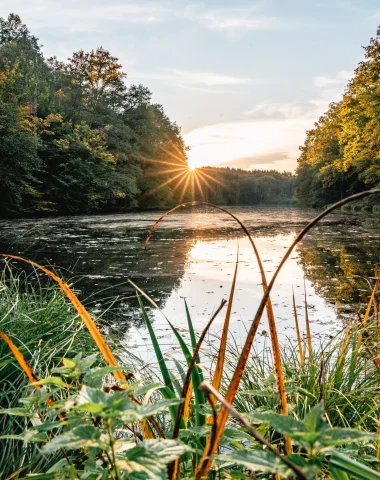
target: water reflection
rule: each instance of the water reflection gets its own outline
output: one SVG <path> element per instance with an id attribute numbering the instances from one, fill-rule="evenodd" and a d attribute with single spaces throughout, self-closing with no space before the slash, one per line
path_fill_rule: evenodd
<path id="1" fill-rule="evenodd" d="M 141 326 L 141 317 L 134 294 L 134 289 L 126 282 L 130 278 L 150 295 L 176 325 L 185 327 L 186 322 L 182 296 L 186 297 L 196 326 L 200 330 L 223 297 L 227 298 L 231 284 L 238 243 L 240 247 L 238 280 L 230 333 L 239 342 L 249 326 L 262 294 L 261 280 L 251 246 L 234 221 L 216 210 L 193 209 L 175 213 L 163 222 L 153 236 L 147 253 L 143 258 L 142 251 L 147 230 L 161 213 L 155 212 L 120 215 L 9 221 L 0 221 L 0 251 L 28 257 L 46 265 L 55 265 L 66 279 L 75 275 L 75 286 L 85 304 L 97 315 L 104 315 L 120 333 L 127 343 L 138 350 L 149 348 L 146 332 Z M 364 302 L 368 294 L 367 277 L 372 276 L 378 257 L 380 230 L 376 217 L 336 214 L 326 219 L 320 227 L 310 233 L 288 261 L 277 281 L 272 297 L 276 317 L 282 342 L 293 335 L 293 323 L 291 297 L 294 287 L 301 323 L 303 319 L 303 280 L 305 274 L 307 294 L 314 336 L 322 340 L 340 326 L 340 322 L 345 315 L 356 311 L 358 302 Z M 311 211 L 281 207 L 245 208 L 232 208 L 233 213 L 244 222 L 255 238 L 269 280 L 275 269 L 295 235 L 315 214 Z M 165 320 L 158 313 L 153 313 L 158 334 L 169 348 L 172 344 Z M 265 320 L 260 329 L 258 342 L 265 337 L 267 329 Z M 223 319 L 222 313 L 214 324 L 214 333 L 220 330 Z"/>
<path id="2" fill-rule="evenodd" d="M 379 254 L 380 238 L 377 218 L 372 216 L 345 217 L 345 223 L 336 223 L 333 228 L 320 228 L 304 240 L 299 250 L 300 263 L 304 269 L 306 277 L 312 282 L 318 295 L 324 297 L 329 304 L 335 305 L 337 314 L 340 318 L 357 313 L 359 308 L 365 306 L 371 293 L 371 284 L 368 280 L 374 277 L 375 269 L 379 261 Z"/>

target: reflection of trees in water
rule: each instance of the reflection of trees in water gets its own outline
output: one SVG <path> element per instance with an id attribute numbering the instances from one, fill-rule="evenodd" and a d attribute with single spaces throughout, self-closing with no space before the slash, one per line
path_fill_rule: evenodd
<path id="1" fill-rule="evenodd" d="M 171 293 L 179 288 L 186 269 L 192 246 L 198 241 L 208 242 L 228 239 L 243 238 L 244 234 L 240 228 L 226 217 L 209 215 L 195 217 L 178 215 L 172 224 L 164 222 L 153 234 L 147 253 L 143 257 L 143 247 L 147 231 L 157 216 L 156 212 L 128 222 L 128 216 L 83 217 L 78 222 L 75 218 L 40 221 L 34 225 L 30 222 L 9 222 L 1 228 L 0 251 L 24 256 L 45 265 L 53 265 L 64 279 L 74 278 L 74 286 L 89 309 L 100 313 L 123 333 L 131 325 L 138 325 L 143 321 L 135 296 L 134 288 L 126 281 L 130 279 L 146 292 L 163 308 Z M 331 303 L 338 303 L 343 307 L 356 309 L 359 302 L 366 302 L 369 290 L 366 278 L 373 275 L 374 266 L 378 260 L 379 230 L 373 217 L 349 217 L 338 217 L 327 220 L 316 230 L 312 231 L 298 248 L 300 262 L 308 278 L 314 283 L 317 293 Z M 299 232 L 313 213 L 295 209 L 265 209 L 252 214 L 250 210 L 241 209 L 236 215 L 242 219 L 253 237 L 275 237 Z M 24 270 L 25 265 L 17 265 Z"/>
<path id="2" fill-rule="evenodd" d="M 372 225 L 367 225 L 367 231 L 365 222 L 356 225 L 356 227 L 340 225 L 334 231 L 322 228 L 306 237 L 298 249 L 299 261 L 305 271 L 305 275 L 313 284 L 318 294 L 331 304 L 335 304 L 339 314 L 350 313 L 356 313 L 361 305 L 367 304 L 371 289 L 368 279 L 374 276 L 374 271 L 379 259 L 379 239 L 371 233 Z"/>

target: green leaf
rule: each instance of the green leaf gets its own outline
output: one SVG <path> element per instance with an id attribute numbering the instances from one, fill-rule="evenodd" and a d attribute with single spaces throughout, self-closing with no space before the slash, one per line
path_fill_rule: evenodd
<path id="1" fill-rule="evenodd" d="M 171 380 L 167 366 L 160 347 L 155 334 L 150 320 L 145 309 L 141 299 L 138 293 L 136 291 L 137 298 L 141 309 L 143 314 L 143 317 L 147 326 L 148 330 L 153 346 L 157 359 L 158 363 L 165 385 L 166 386 L 171 389 L 174 394 L 174 389 Z"/>
<path id="2" fill-rule="evenodd" d="M 76 364 L 73 360 L 67 358 L 63 358 L 62 362 L 64 366 L 64 367 L 72 369 L 75 368 Z"/>
<path id="3" fill-rule="evenodd" d="M 15 407 L 16 408 L 0 409 L 0 414 L 6 414 L 16 416 L 31 416 L 32 414 L 27 410 L 23 408 Z"/>
<path id="4" fill-rule="evenodd" d="M 193 387 L 195 400 L 195 404 L 199 406 L 206 404 L 206 399 L 204 394 L 198 389 L 203 380 L 203 376 L 197 366 L 194 367 L 191 373 L 191 378 L 193 383 Z M 192 355 L 189 349 L 181 336 L 172 324 L 168 322 L 170 326 L 180 345 L 182 351 L 184 355 L 188 366 L 191 365 Z M 205 423 L 205 416 L 196 411 L 196 422 L 198 426 L 199 426 Z"/>
<path id="5" fill-rule="evenodd" d="M 92 369 L 86 372 L 83 378 L 83 383 L 91 387 L 101 387 L 102 381 L 102 380 L 106 375 L 114 372 L 119 370 L 120 372 L 120 368 L 118 365 L 117 367 L 113 366 L 107 366 L 107 367 Z"/>
<path id="6" fill-rule="evenodd" d="M 36 426 L 36 429 L 41 432 L 45 432 L 50 431 L 54 429 L 62 427 L 64 425 L 64 421 L 60 420 L 58 421 L 46 421 L 44 422 L 40 425 Z"/>
<path id="7" fill-rule="evenodd" d="M 158 440 L 148 440 L 143 442 L 137 446 L 125 452 L 124 458 L 117 461 L 118 468 L 127 474 L 127 478 L 135 480 L 167 480 L 167 472 L 166 465 L 187 452 L 192 450 L 181 442 L 177 440 L 170 440 L 160 439 Z"/>
<path id="8" fill-rule="evenodd" d="M 197 346 L 197 341 L 194 330 L 193 325 L 188 307 L 186 300 L 185 298 L 184 300 L 186 313 L 188 325 L 190 336 L 193 352 L 195 350 Z M 196 359 L 196 363 L 200 363 L 200 359 L 199 354 Z M 202 377 L 202 382 L 203 380 L 203 375 L 201 371 L 200 373 Z"/>
<path id="9" fill-rule="evenodd" d="M 103 446 L 100 440 L 101 431 L 90 424 L 86 426 L 80 426 L 58 436 L 53 439 L 43 447 L 42 452 L 46 454 L 53 453 L 61 448 L 68 449 L 73 449 Z"/>
<path id="10" fill-rule="evenodd" d="M 189 427 L 185 429 L 181 429 L 178 435 L 182 438 L 187 437 L 191 435 L 195 435 L 198 437 L 204 437 L 210 435 L 212 427 L 211 424 L 204 424 L 204 425 L 197 427 Z"/>
<path id="11" fill-rule="evenodd" d="M 352 429 L 331 429 L 325 430 L 319 439 L 320 443 L 325 446 L 335 446 L 358 442 L 375 440 L 379 438 L 376 434 L 361 431 Z"/>
<path id="12" fill-rule="evenodd" d="M 346 472 L 338 469 L 339 468 L 332 467 L 330 464 L 330 467 L 329 472 L 333 479 L 334 480 L 349 480 L 349 478 Z"/>
<path id="13" fill-rule="evenodd" d="M 261 451 L 257 450 L 238 450 L 227 453 L 218 455 L 215 458 L 229 463 L 243 466 L 248 469 L 254 471 L 259 471 L 265 473 L 270 473 L 279 474 L 285 476 L 290 476 L 293 472 L 288 466 L 283 463 L 280 459 L 270 452 L 262 450 Z"/>
<path id="14" fill-rule="evenodd" d="M 37 382 L 31 383 L 31 385 L 53 385 L 57 386 L 66 387 L 68 386 L 63 380 L 61 377 L 56 376 L 53 376 L 40 380 Z"/>
<path id="15" fill-rule="evenodd" d="M 262 413 L 256 412 L 248 416 L 253 420 L 262 422 L 267 423 L 275 430 L 280 433 L 292 437 L 294 434 L 307 433 L 305 426 L 302 422 L 289 415 L 284 415 L 271 412 L 264 412 Z"/>
<path id="16" fill-rule="evenodd" d="M 193 451 L 192 449 L 179 440 L 163 439 L 158 439 L 156 440 L 146 440 L 140 444 L 151 452 L 153 452 L 159 456 L 160 456 L 162 462 L 166 464 L 170 463 L 185 453 Z"/>
<path id="17" fill-rule="evenodd" d="M 255 440 L 252 436 L 240 429 L 236 428 L 226 428 L 223 432 L 222 441 L 224 440 L 229 442 L 233 441 L 248 442 L 246 441 L 252 442 L 256 441 Z"/>
<path id="18" fill-rule="evenodd" d="M 176 396 L 173 392 L 172 390 L 167 387 L 160 387 L 159 390 L 165 400 L 178 400 Z M 168 408 L 171 416 L 173 427 L 174 425 L 176 420 L 178 409 L 178 405 L 171 405 Z M 185 425 L 183 419 L 181 419 L 180 428 L 185 428 Z"/>
<path id="19" fill-rule="evenodd" d="M 303 422 L 306 428 L 310 432 L 320 432 L 325 428 L 329 428 L 323 418 L 324 410 L 323 403 L 319 403 L 314 407 L 311 410 L 304 418 Z"/>
<path id="20" fill-rule="evenodd" d="M 345 472 L 348 474 L 364 480 L 380 480 L 380 473 L 358 462 L 343 454 L 334 451 L 330 458 L 329 465 L 332 469 Z M 339 477 L 335 480 L 340 480 Z"/>
<path id="21" fill-rule="evenodd" d="M 183 399 L 174 398 L 171 400 L 163 400 L 150 404 L 139 407 L 138 412 L 140 420 L 141 419 L 151 416 L 164 411 L 168 411 L 170 407 L 174 406 L 178 407 L 178 405 L 182 403 Z"/>
<path id="22" fill-rule="evenodd" d="M 91 405 L 95 404 L 99 406 L 100 410 L 105 407 L 110 396 L 101 390 L 92 388 L 84 385 L 81 389 L 77 397 L 77 405 L 84 407 L 87 405 L 91 404 Z"/>

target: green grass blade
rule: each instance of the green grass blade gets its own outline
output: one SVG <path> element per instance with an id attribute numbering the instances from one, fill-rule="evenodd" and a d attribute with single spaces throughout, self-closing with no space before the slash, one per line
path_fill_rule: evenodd
<path id="1" fill-rule="evenodd" d="M 165 400 L 170 400 L 179 398 L 173 393 L 171 389 L 165 386 L 166 387 L 160 387 L 158 390 L 161 394 Z M 168 408 L 173 425 L 174 425 L 175 422 L 177 417 L 178 408 L 179 407 L 175 405 L 173 406 L 169 406 Z M 179 428 L 185 428 L 185 425 L 182 419 L 181 423 L 181 427 Z"/>
<path id="2" fill-rule="evenodd" d="M 206 399 L 204 394 L 199 389 L 203 377 L 200 372 L 200 370 L 196 365 L 192 371 L 191 376 L 193 384 L 195 403 L 197 405 L 201 405 L 206 403 Z M 188 366 L 190 366 L 192 359 L 192 355 L 188 347 L 182 337 L 171 323 L 169 321 L 169 324 L 180 345 L 182 351 L 185 357 Z M 196 422 L 197 426 L 202 426 L 205 422 L 205 416 L 200 414 L 199 412 L 196 412 Z"/>
<path id="3" fill-rule="evenodd" d="M 190 313 L 188 307 L 186 300 L 185 298 L 184 300 L 186 313 L 188 325 L 193 352 L 196 348 L 197 344 L 197 342 L 193 326 Z M 197 359 L 197 363 L 200 363 L 200 359 L 198 354 Z"/>
<path id="4" fill-rule="evenodd" d="M 380 480 L 380 473 L 372 469 L 367 466 L 356 461 L 352 459 L 347 456 L 340 453 L 334 452 L 331 457 L 329 463 L 330 467 L 347 473 L 354 476 L 355 478 L 359 478 L 365 480 Z"/>
<path id="5" fill-rule="evenodd" d="M 194 330 L 189 310 L 187 304 L 186 299 L 185 302 L 185 306 L 188 324 L 188 325 L 193 352 L 197 347 L 197 341 Z M 203 373 L 199 368 L 199 374 L 201 378 L 201 382 L 204 381 Z M 201 363 L 199 353 L 196 358 L 196 363 Z"/>
<path id="6" fill-rule="evenodd" d="M 333 479 L 336 480 L 350 480 L 346 472 L 343 471 L 337 468 L 333 467 L 330 466 L 330 473 Z"/>
<path id="7" fill-rule="evenodd" d="M 147 326 L 148 330 L 153 346 L 165 386 L 169 388 L 174 394 L 174 390 L 169 372 L 164 358 L 160 347 L 155 334 L 150 320 L 144 307 L 141 299 L 138 293 L 136 291 L 137 298 L 141 309 L 143 314 L 143 317 Z"/>

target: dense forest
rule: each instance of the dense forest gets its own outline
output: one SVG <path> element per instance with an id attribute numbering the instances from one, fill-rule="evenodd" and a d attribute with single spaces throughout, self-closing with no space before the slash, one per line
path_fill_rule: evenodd
<path id="1" fill-rule="evenodd" d="M 175 164 L 176 168 L 187 167 L 185 148 L 178 126 L 169 120 L 161 105 L 151 103 L 151 92 L 141 85 L 125 87 L 125 74 L 117 59 L 101 46 L 90 52 L 78 51 L 66 62 L 44 58 L 39 42 L 28 30 L 17 15 L 12 14 L 6 19 L 0 19 L 0 163 L 1 167 L 0 188 L 0 208 L 2 214 L 44 212 L 72 213 L 87 212 L 120 207 L 130 208 L 154 205 L 158 207 L 165 206 L 174 196 L 169 184 L 163 188 L 157 189 L 159 182 L 166 183 L 173 174 L 164 163 Z M 164 174 L 157 179 L 156 173 Z"/>
<path id="2" fill-rule="evenodd" d="M 295 177 L 293 174 L 286 172 L 281 173 L 275 170 L 255 170 L 249 171 L 241 169 L 229 168 L 205 167 L 196 170 L 195 187 L 195 198 L 198 200 L 205 200 L 211 203 L 225 205 L 242 205 L 275 204 L 279 203 L 284 204 L 292 203 Z"/>
<path id="3" fill-rule="evenodd" d="M 188 168 L 185 145 L 178 125 L 169 119 L 161 105 L 152 103 L 152 93 L 143 85 L 128 85 L 120 61 L 101 46 L 89 52 L 77 51 L 65 62 L 52 58 L 45 58 L 38 40 L 16 14 L 12 14 L 6 19 L 0 18 L 0 193 L 0 215 L 69 214 L 103 211 L 125 211 L 138 208 L 168 208 L 182 201 L 206 200 L 224 204 L 276 202 L 292 198 L 292 175 L 273 172 L 249 172 L 227 169 L 200 169 L 193 172 Z"/>
<path id="4" fill-rule="evenodd" d="M 319 207 L 336 201 L 348 195 L 372 188 L 380 185 L 380 28 L 376 37 L 371 39 L 369 46 L 365 47 L 365 60 L 360 63 L 348 85 L 341 101 L 337 103 L 332 103 L 327 111 L 319 120 L 313 129 L 307 132 L 307 138 L 301 149 L 301 154 L 298 161 L 297 178 L 295 186 L 296 197 L 305 205 Z M 368 202 L 377 201 L 371 198 Z"/>

